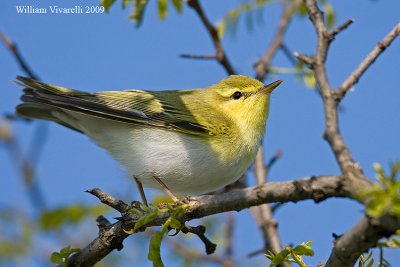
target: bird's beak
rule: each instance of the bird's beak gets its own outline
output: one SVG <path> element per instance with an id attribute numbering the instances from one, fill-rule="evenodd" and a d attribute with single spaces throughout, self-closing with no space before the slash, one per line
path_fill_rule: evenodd
<path id="1" fill-rule="evenodd" d="M 282 80 L 278 80 L 274 82 L 264 86 L 260 88 L 258 92 L 261 93 L 270 93 L 283 82 Z"/>

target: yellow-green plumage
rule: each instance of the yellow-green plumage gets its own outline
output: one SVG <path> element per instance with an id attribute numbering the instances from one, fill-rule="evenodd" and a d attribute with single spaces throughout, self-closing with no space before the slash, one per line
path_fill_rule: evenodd
<path id="1" fill-rule="evenodd" d="M 270 92 L 278 85 L 280 81 L 267 86 L 256 80 L 246 76 L 234 75 L 216 84 L 204 89 L 198 89 L 171 91 L 149 91 L 133 90 L 87 93 L 42 83 L 32 79 L 18 77 L 19 83 L 26 88 L 22 97 L 23 103 L 17 107 L 17 113 L 25 117 L 50 120 L 81 132 L 89 136 L 98 144 L 107 150 L 146 186 L 158 187 L 151 177 L 155 175 L 162 179 L 172 191 L 186 193 L 205 193 L 219 188 L 233 181 L 241 176 L 252 162 L 265 130 L 265 125 L 268 114 Z"/>

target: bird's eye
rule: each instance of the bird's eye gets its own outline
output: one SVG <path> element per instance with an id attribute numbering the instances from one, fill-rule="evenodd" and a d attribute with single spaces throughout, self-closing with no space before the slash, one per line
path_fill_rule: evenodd
<path id="1" fill-rule="evenodd" d="M 233 93 L 232 98 L 236 100 L 240 99 L 242 97 L 242 93 L 238 91 L 237 91 Z"/>

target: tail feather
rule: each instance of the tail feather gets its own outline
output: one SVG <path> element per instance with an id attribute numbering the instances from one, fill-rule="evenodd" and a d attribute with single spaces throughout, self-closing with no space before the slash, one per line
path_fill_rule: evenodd
<path id="1" fill-rule="evenodd" d="M 46 84 L 33 79 L 20 76 L 17 76 L 17 84 L 26 87 L 23 91 L 25 93 L 20 97 L 23 103 L 18 105 L 16 108 L 17 115 L 28 118 L 47 120 L 53 121 L 76 131 L 81 132 L 77 127 L 65 121 L 60 120 L 55 114 L 62 114 L 67 117 L 69 115 L 62 109 L 60 105 L 55 104 L 51 99 L 54 98 L 59 98 L 68 95 L 80 95 L 84 93 L 82 92 L 57 86 Z"/>
<path id="2" fill-rule="evenodd" d="M 26 92 L 32 90 L 39 93 L 42 92 L 52 93 L 57 94 L 64 94 L 77 96 L 79 95 L 86 94 L 86 93 L 79 91 L 66 88 L 58 86 L 48 84 L 38 81 L 34 79 L 20 76 L 17 76 L 17 80 L 19 81 L 15 82 L 20 85 L 25 87 L 24 92 Z"/>

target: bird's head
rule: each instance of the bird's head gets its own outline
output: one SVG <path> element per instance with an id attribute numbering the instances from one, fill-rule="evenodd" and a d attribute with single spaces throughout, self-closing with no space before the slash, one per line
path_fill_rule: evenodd
<path id="1" fill-rule="evenodd" d="M 270 98 L 271 92 L 283 81 L 279 80 L 267 85 L 255 79 L 246 76 L 238 75 L 233 75 L 208 88 L 214 92 L 213 103 L 220 110 L 229 117 L 244 131 L 252 131 L 264 133 L 265 123 L 268 116 Z"/>

